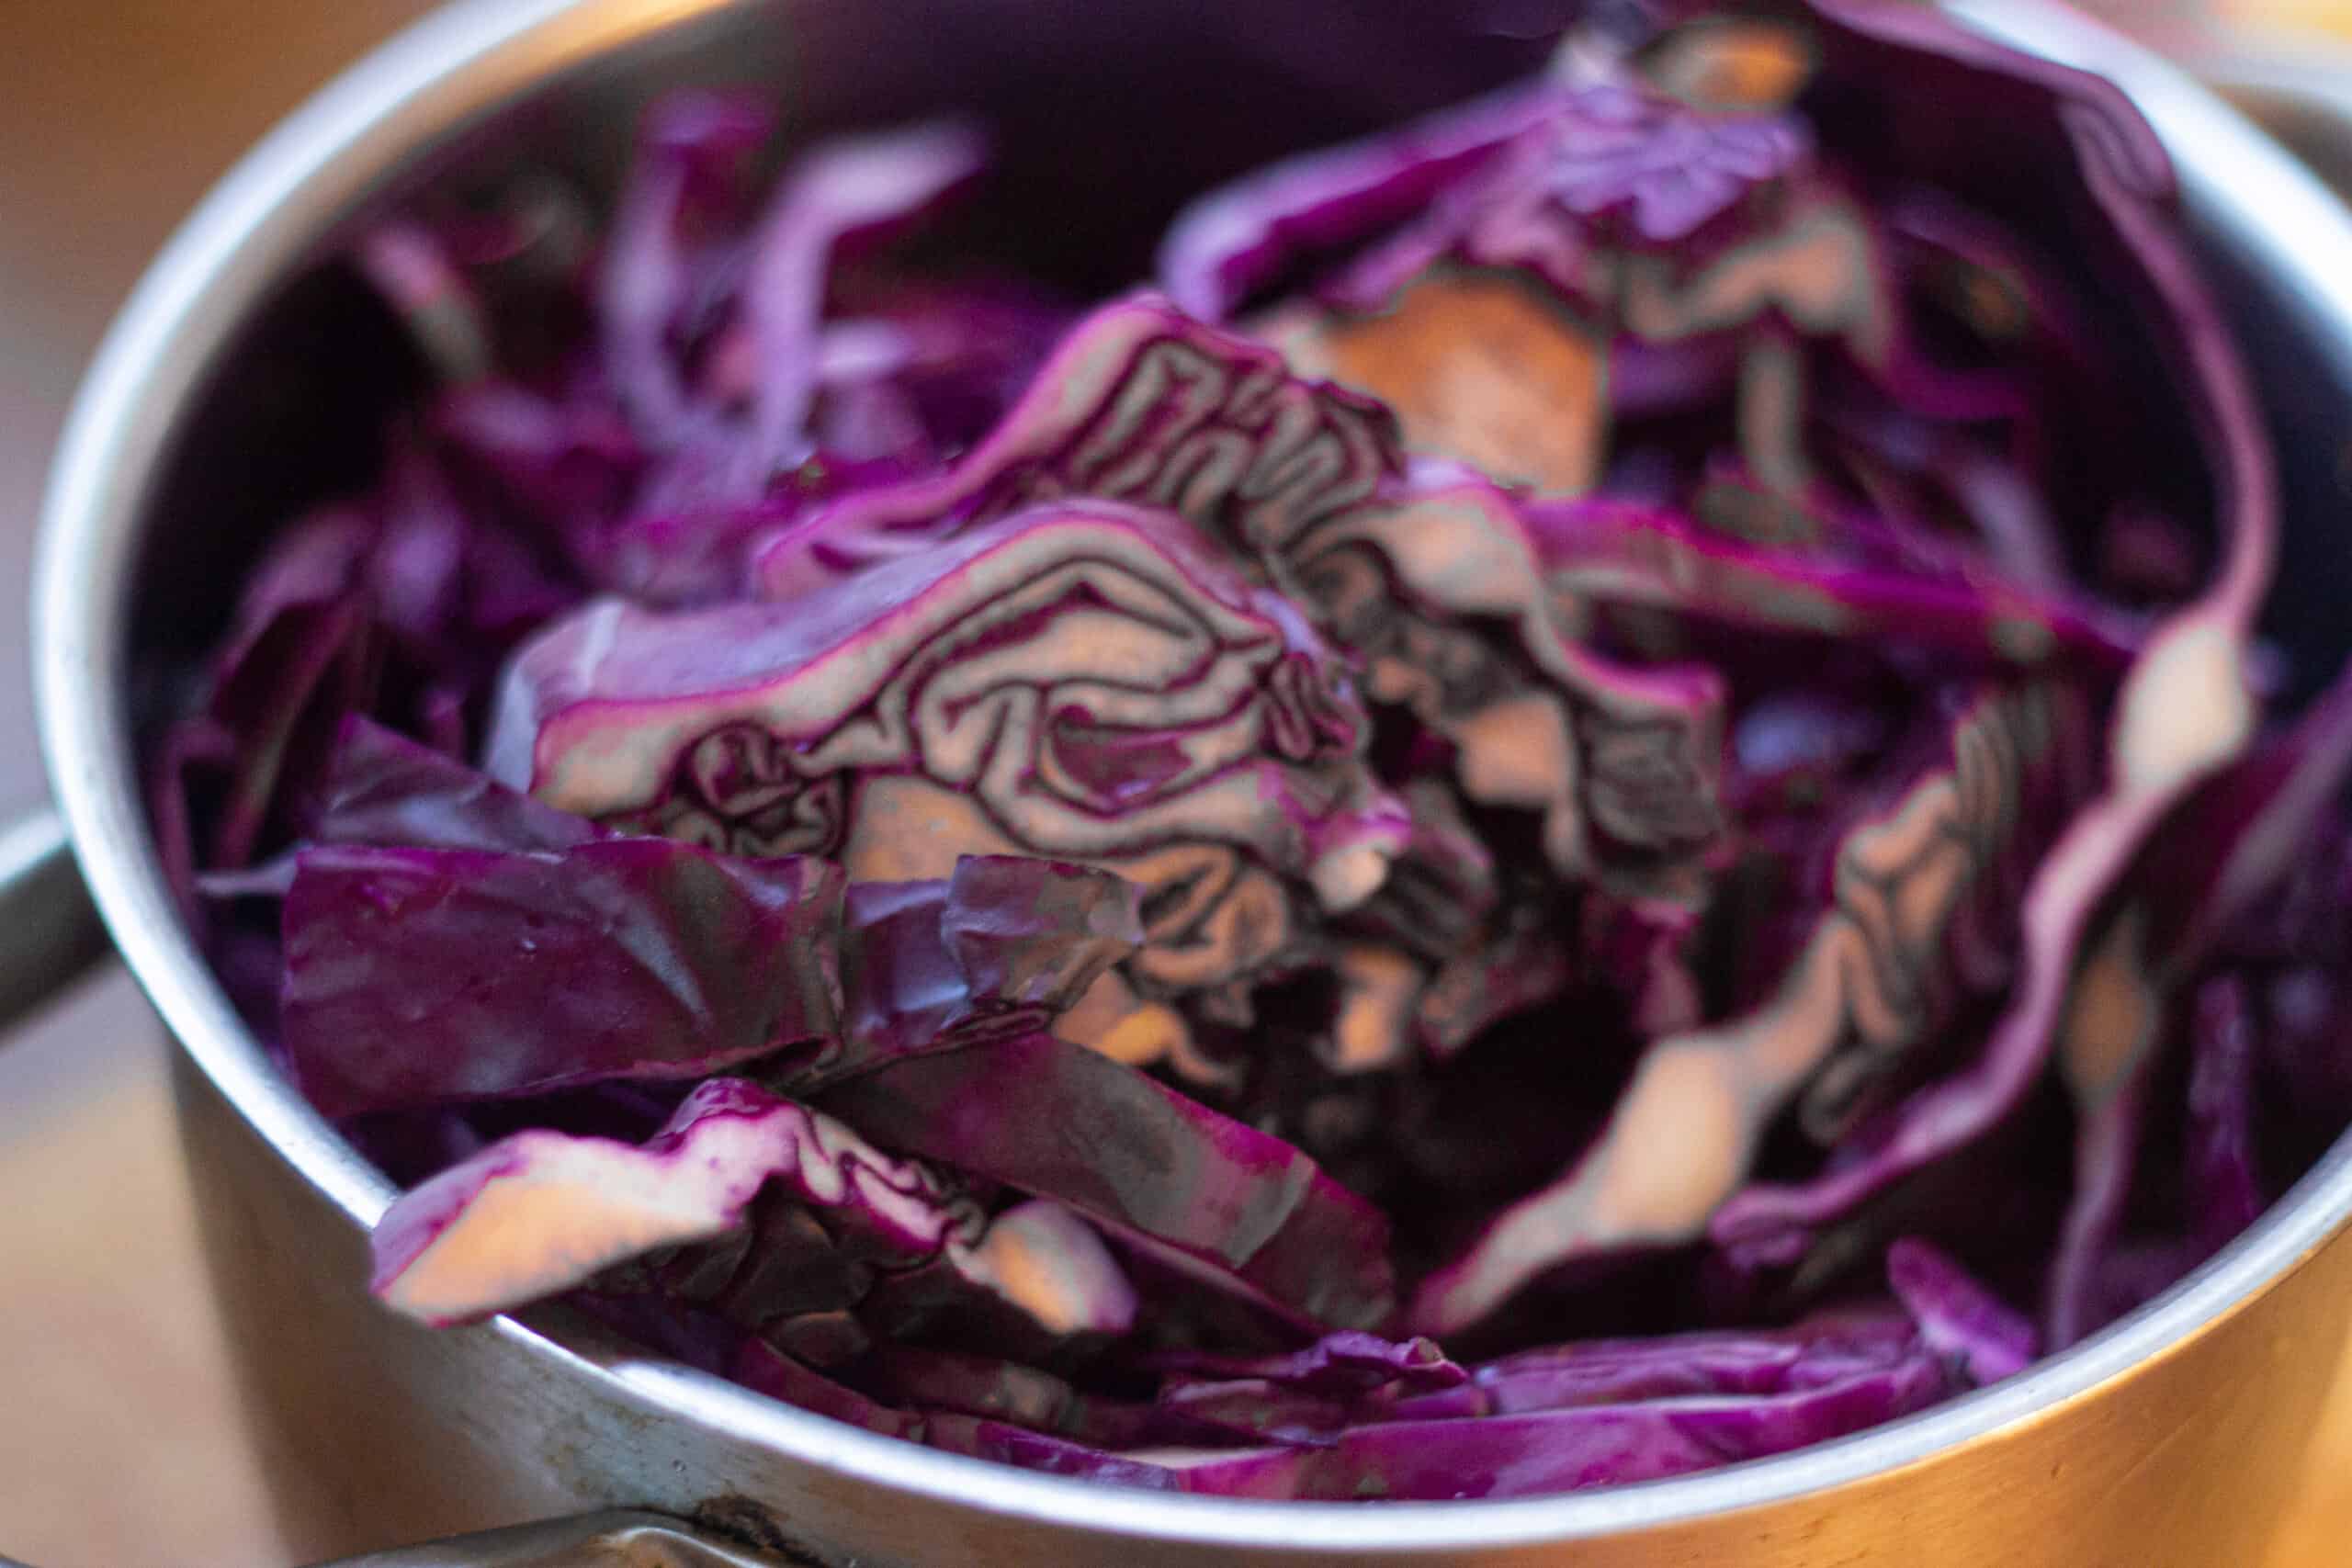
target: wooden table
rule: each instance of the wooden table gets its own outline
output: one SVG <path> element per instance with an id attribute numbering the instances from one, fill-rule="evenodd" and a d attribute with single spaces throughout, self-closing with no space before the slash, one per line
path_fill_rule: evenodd
<path id="1" fill-rule="evenodd" d="M 188 1197 L 170 1131 L 161 1031 L 129 982 L 116 972 L 86 987 L 0 1050 L 0 1551 L 50 1568 L 260 1568 L 290 1562 L 243 1439 L 223 1363 L 224 1331 L 201 1284 Z M 15 26 L 0 56 L 0 583 L 22 583 L 42 468 L 83 361 L 138 269 L 187 207 L 243 146 L 308 90 L 387 30 L 425 8 L 422 0 L 89 0 Z M 2343 1568 L 2352 1540 L 2352 1375 L 2309 1475 L 2308 1502 L 2263 1568 Z M 0 809 L 40 797 L 24 667 L 21 594 L 0 592 Z M 2346 0 L 2242 0 L 2242 10 L 2352 27 Z M 2109 0 L 2123 16 L 2152 17 L 2164 0 Z"/>

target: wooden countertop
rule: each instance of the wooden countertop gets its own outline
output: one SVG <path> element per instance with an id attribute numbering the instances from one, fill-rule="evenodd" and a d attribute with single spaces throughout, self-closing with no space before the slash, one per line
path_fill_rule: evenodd
<path id="1" fill-rule="evenodd" d="M 224 1330 L 202 1286 L 189 1201 L 170 1125 L 162 1032 L 135 990 L 118 971 L 89 984 L 0 1049 L 0 1552 L 48 1568 L 266 1568 L 290 1562 L 243 1436 L 223 1359 Z M 83 361 L 137 271 L 187 207 L 239 151 L 305 93 L 384 33 L 425 8 L 424 0 L 89 0 L 74 7 L 45 7 L 0 51 L 0 584 L 23 582 L 41 472 Z M 2305 1505 L 2262 1568 L 2342 1568 L 2352 1536 L 2352 1375 L 2346 1375 L 2311 1465 Z M 0 597 L 0 808 L 32 803 L 41 794 L 25 678 L 21 594 Z M 2348 0 L 2238 0 L 2240 12 L 2352 29 Z M 2188 9 L 2153 0 L 2106 0 L 2126 17 Z"/>

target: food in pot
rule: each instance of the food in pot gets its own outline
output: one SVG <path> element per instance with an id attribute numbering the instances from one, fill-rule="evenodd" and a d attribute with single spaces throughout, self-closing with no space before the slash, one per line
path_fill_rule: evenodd
<path id="1" fill-rule="evenodd" d="M 1720 19 L 1669 6 L 1594 7 L 1541 74 L 1422 120 L 1242 175 L 1175 214 L 1125 289 L 1100 299 L 959 243 L 990 202 L 988 127 L 939 122 L 806 145 L 763 189 L 769 115 L 752 96 L 689 93 L 656 108 L 609 210 L 551 181 L 466 209 L 428 199 L 373 228 L 352 254 L 431 384 L 386 432 L 379 477 L 272 536 L 193 701 L 153 747 L 159 845 L 226 986 L 309 1099 L 408 1190 L 377 1228 L 375 1291 L 393 1311 L 451 1325 L 560 1296 L 669 1354 L 831 1417 L 957 1452 L 1143 1486 L 1262 1498 L 1430 1500 L 1551 1492 L 1671 1475 L 1849 1434 L 2011 1375 L 2158 1293 L 2242 1230 L 2352 1116 L 2349 687 L 2256 641 L 2276 526 L 2267 450 L 2242 371 L 2186 252 L 2163 152 L 2113 90 L 1983 42 L 1921 7 L 1794 0 Z"/>

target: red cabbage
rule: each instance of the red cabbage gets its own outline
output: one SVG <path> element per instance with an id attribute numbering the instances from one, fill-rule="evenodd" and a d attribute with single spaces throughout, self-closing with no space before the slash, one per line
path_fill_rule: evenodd
<path id="1" fill-rule="evenodd" d="M 490 742 L 492 772 L 557 804 L 616 826 L 693 839 L 743 853 L 812 852 L 837 856 L 853 878 L 893 881 L 941 875 L 965 854 L 1033 854 L 1094 863 L 1141 886 L 1147 911 L 1143 951 L 1066 1026 L 1127 1060 L 1180 1053 L 1190 1031 L 1159 997 L 1230 984 L 1291 963 L 1316 910 L 1348 910 L 1375 891 L 1408 830 L 1404 807 L 1374 782 L 1361 755 L 1370 736 L 1343 665 L 1284 607 L 1211 559 L 1158 514 L 1096 502 L 1027 510 L 797 601 L 661 615 L 606 600 L 555 624 L 514 661 Z"/>
<path id="2" fill-rule="evenodd" d="M 1385 1226 L 1378 1212 L 1331 1180 L 1295 1147 L 1215 1112 L 1133 1068 L 1041 1033 L 899 1061 L 839 1086 L 821 1098 L 825 1108 L 879 1141 L 1063 1202 L 1101 1224 L 1165 1247 L 1309 1322 L 1360 1328 L 1382 1322 L 1393 1304 Z"/>
<path id="3" fill-rule="evenodd" d="M 560 1291 L 639 1254 L 710 1238 L 738 1225 L 766 1182 L 782 1180 L 801 1203 L 854 1207 L 885 1227 L 905 1251 L 935 1251 L 956 1228 L 975 1228 L 978 1214 L 944 1206 L 922 1168 L 880 1156 L 840 1123 L 736 1080 L 714 1077 L 698 1086 L 665 1128 L 642 1148 L 533 1129 L 497 1144 L 402 1196 L 379 1226 L 374 1237 L 377 1293 L 403 1313 L 437 1324 L 469 1320 Z"/>
<path id="4" fill-rule="evenodd" d="M 1951 1392 L 1946 1372 L 1937 1358 L 1921 1353 L 1820 1386 L 1792 1393 L 1737 1398 L 1704 1397 L 1584 1406 L 1468 1420 L 1396 1421 L 1351 1428 L 1325 1446 L 1295 1447 L 1189 1464 L 1181 1471 L 1185 1490 L 1225 1495 L 1321 1501 L 1429 1500 L 1522 1496 L 1668 1477 L 1828 1440 L 1925 1407 Z"/>
<path id="5" fill-rule="evenodd" d="M 368 218 L 347 260 L 424 374 L 382 434 L 380 474 L 265 539 L 209 659 L 189 665 L 147 756 L 158 849 L 224 987 L 306 1094 L 408 1190 L 376 1234 L 379 1294 L 424 1321 L 460 1321 L 561 1294 L 657 1351 L 870 1431 L 1057 1474 L 1210 1495 L 1325 1499 L 1513 1496 L 1679 1474 L 1832 1438 L 2007 1377 L 2145 1301 L 2223 1246 L 2352 1119 L 2352 675 L 2296 717 L 2262 711 L 2312 675 L 2254 641 L 2277 525 L 2267 450 L 2243 373 L 2190 262 L 2161 150 L 2111 88 L 1975 39 L 1928 7 L 1778 0 L 1704 23 L 1701 5 L 1544 7 L 1575 30 L 1539 75 L 1201 194 L 1160 237 L 1156 287 L 1104 296 L 1154 216 L 1040 223 L 1022 117 L 888 129 L 803 147 L 759 190 L 775 111 L 763 93 L 684 94 L 656 107 L 608 212 L 552 172 Z M 1470 83 L 1435 45 L 1316 77 L 1357 127 Z M 1320 62 L 1281 6 L 1246 28 L 1260 64 Z M 1538 40 L 1487 39 L 1490 62 L 1531 65 Z"/>
<path id="6" fill-rule="evenodd" d="M 923 1165 L 882 1155 L 838 1122 L 739 1079 L 711 1077 L 696 1087 L 658 1134 L 640 1146 L 535 1129 L 516 1134 L 456 1164 L 399 1199 L 375 1231 L 376 1293 L 398 1311 L 436 1324 L 468 1321 L 582 1284 L 606 1292 L 656 1291 L 713 1307 L 729 1319 L 779 1342 L 808 1342 L 809 1327 L 854 1308 L 901 1327 L 888 1313 L 894 1280 L 932 1264 L 953 1277 L 959 1307 L 993 1306 L 992 1326 L 1038 1347 L 1075 1332 L 1121 1332 L 1131 1323 L 1136 1303 L 1115 1265 L 1082 1224 L 1034 1204 L 991 1219 Z"/>
<path id="7" fill-rule="evenodd" d="M 1202 325 L 1146 294 L 1105 308 L 1075 327 L 1000 426 L 946 473 L 846 498 L 784 532 L 762 548 L 755 566 L 759 587 L 769 598 L 805 595 L 835 577 L 916 550 L 1035 501 L 1080 494 L 1168 508 L 1250 550 L 1279 550 L 1321 518 L 1366 499 L 1396 464 L 1390 418 L 1377 405 L 1329 387 L 1302 382 L 1285 373 L 1280 355 L 1250 340 Z"/>
<path id="8" fill-rule="evenodd" d="M 1451 1332 L 1479 1320 L 1539 1273 L 1593 1252 L 1682 1243 L 1701 1235 L 1742 1183 L 1768 1127 L 1797 1089 L 1844 1057 L 1886 1058 L 1917 1048 L 1968 994 L 1986 995 L 2009 980 L 2002 929 L 2018 881 L 2080 790 L 2081 711 L 2064 687 L 1991 692 L 1971 704 L 1953 724 L 1944 754 L 1890 801 L 1868 804 L 1838 841 L 1827 908 L 1818 917 L 1776 993 L 1752 1012 L 1654 1043 L 1601 1136 L 1555 1183 L 1497 1215 L 1468 1251 L 1424 1280 L 1409 1318 L 1423 1332 Z"/>
<path id="9" fill-rule="evenodd" d="M 2039 1353 L 2038 1338 L 2030 1321 L 2006 1305 L 1931 1246 L 1916 1238 L 1902 1238 L 1888 1247 L 1887 1263 L 1890 1287 L 1919 1325 L 1921 1338 L 1928 1347 L 1954 1359 L 1973 1382 L 1985 1385 L 2019 1371 Z"/>
<path id="10" fill-rule="evenodd" d="M 843 882 L 838 867 L 808 858 L 740 862 L 662 840 L 614 840 L 538 853 L 331 845 L 302 851 L 285 904 L 284 1036 L 295 1076 L 311 1100 L 330 1115 L 531 1093 L 615 1077 L 692 1079 L 839 1032 L 841 1010 L 839 933 Z"/>
<path id="11" fill-rule="evenodd" d="M 1072 1007 L 1144 940 L 1134 887 L 1104 873 L 1021 857 L 966 856 L 944 882 L 861 883 L 848 889 L 841 942 L 845 1004 L 839 1045 L 791 1068 L 792 1082 L 802 1090 L 912 1052 L 955 1048 L 986 1037 L 1033 1032 Z"/>
<path id="12" fill-rule="evenodd" d="M 496 783 L 461 762 L 355 714 L 345 723 L 316 810 L 304 836 L 310 842 L 454 850 L 562 852 L 604 837 L 594 825 Z"/>

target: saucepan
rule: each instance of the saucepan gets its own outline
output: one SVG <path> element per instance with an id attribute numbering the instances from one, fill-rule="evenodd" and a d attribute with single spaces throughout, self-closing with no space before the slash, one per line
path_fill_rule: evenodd
<path id="1" fill-rule="evenodd" d="M 432 17 L 329 87 L 259 146 L 196 211 L 139 287 L 91 370 L 57 461 L 46 510 L 34 625 L 42 728 L 60 818 L 0 836 L 0 1007 L 21 1007 L 103 946 L 74 873 L 174 1034 L 178 1114 L 210 1269 L 290 1540 L 327 1557 L 503 1527 L 490 1537 L 388 1554 L 381 1562 L 962 1564 L 1045 1568 L 1261 1562 L 1778 1568 L 1833 1564 L 2250 1564 L 2283 1508 L 2352 1320 L 2352 1140 L 2343 1143 L 2237 1243 L 2132 1317 L 2014 1379 L 1856 1438 L 1708 1474 L 1549 1499 L 1354 1507 L 1165 1495 L 1001 1468 L 852 1429 L 652 1357 L 556 1308 L 431 1333 L 379 1311 L 364 1292 L 366 1233 L 393 1190 L 268 1065 L 175 915 L 143 813 L 136 738 L 214 628 L 261 526 L 357 470 L 389 394 L 368 359 L 380 346 L 328 262 L 357 215 L 409 188 L 556 159 L 576 178 L 610 177 L 639 106 L 667 84 L 739 79 L 780 84 L 795 124 L 916 114 L 986 78 L 1025 129 L 1039 179 L 1099 190 L 1116 159 L 1142 184 L 1198 177 L 1215 138 L 1330 137 L 1464 90 L 1402 51 L 1342 46 L 1405 9 L 1394 0 L 1283 7 L 931 0 L 471 0 Z M 2199 243 L 2258 375 L 2290 520 L 2275 633 L 2319 657 L 2341 657 L 2352 590 L 2352 218 L 2292 156 L 2174 66 L 2042 0 L 1966 0 L 1966 20 L 2120 83 L 2174 149 Z M 1220 36 L 1261 46 L 1277 13 L 1305 55 L 1345 61 L 1363 79 L 1291 85 L 1283 105 L 1260 101 L 1267 73 L 1216 59 Z M 2260 101 L 2282 114 L 2320 112 L 2274 80 Z M 1172 51 L 1148 18 L 1182 13 L 1188 44 Z M 1116 225 L 1111 209 L 1068 220 Z"/>

